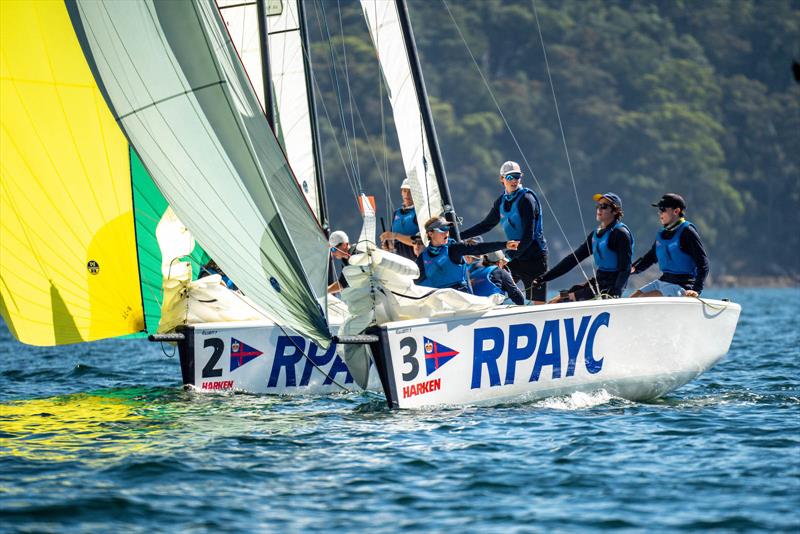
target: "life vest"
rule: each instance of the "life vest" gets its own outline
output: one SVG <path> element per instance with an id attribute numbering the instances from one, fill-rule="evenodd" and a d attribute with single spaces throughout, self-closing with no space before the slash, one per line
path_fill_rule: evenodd
<path id="1" fill-rule="evenodd" d="M 502 289 L 493 283 L 490 278 L 491 273 L 499 267 L 495 265 L 480 265 L 474 269 L 470 268 L 470 278 L 472 285 L 473 294 L 480 296 L 490 296 L 494 294 L 499 294 L 503 293 Z"/>
<path id="2" fill-rule="evenodd" d="M 392 222 L 391 232 L 397 233 L 408 236 L 413 236 L 419 233 L 418 223 L 417 225 L 415 208 L 412 206 L 411 208 L 405 209 L 401 207 L 395 210 Z"/>
<path id="3" fill-rule="evenodd" d="M 452 288 L 469 290 L 466 280 L 467 264 L 463 261 L 457 264 L 452 262 L 449 257 L 449 246 L 455 242 L 452 238 L 446 244 L 439 247 L 434 247 L 428 246 L 421 254 L 425 270 L 425 274 L 426 278 L 423 284 L 429 287 L 440 288 Z M 438 249 L 433 252 L 432 249 Z"/>
<path id="4" fill-rule="evenodd" d="M 523 229 L 523 223 L 519 211 L 519 202 L 522 197 L 528 193 L 532 195 L 534 202 L 535 211 L 539 214 L 534 220 L 533 239 L 539 246 L 542 251 L 546 250 L 546 242 L 543 235 L 542 221 L 540 204 L 538 198 L 534 192 L 530 189 L 523 187 L 512 193 L 510 205 L 507 210 L 505 207 L 507 198 L 505 194 L 501 197 L 499 205 L 500 221 L 506 236 L 507 240 L 521 240 L 524 236 L 522 235 Z"/>
<path id="5" fill-rule="evenodd" d="M 680 249 L 680 237 L 683 231 L 689 226 L 695 226 L 688 221 L 684 220 L 675 230 L 671 238 L 667 240 L 664 236 L 666 229 L 659 230 L 656 239 L 655 248 L 660 270 L 665 273 L 684 275 L 696 275 L 697 266 L 692 257 Z"/>
<path id="6" fill-rule="evenodd" d="M 630 243 L 632 257 L 634 244 L 632 234 L 626 225 L 618 220 L 613 227 L 609 228 L 602 236 L 598 236 L 599 230 L 595 230 L 592 241 L 592 250 L 595 264 L 599 271 L 608 271 L 612 272 L 618 270 L 618 254 L 608 246 L 609 237 L 614 230 L 621 227 L 627 229 L 631 238 Z"/>

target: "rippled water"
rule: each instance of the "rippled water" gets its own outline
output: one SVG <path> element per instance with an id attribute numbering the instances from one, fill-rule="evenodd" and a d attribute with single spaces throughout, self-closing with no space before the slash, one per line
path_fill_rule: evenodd
<path id="1" fill-rule="evenodd" d="M 599 392 L 524 404 L 417 412 L 390 411 L 376 394 L 351 394 L 318 398 L 282 398 L 241 395 L 198 395 L 181 390 L 177 359 L 165 357 L 158 346 L 141 341 L 108 341 L 55 349 L 26 347 L 0 330 L 0 531 L 151 531 L 168 530 L 352 531 L 391 532 L 406 530 L 479 532 L 633 530 L 799 531 L 800 520 L 800 289 L 782 290 L 719 290 L 707 296 L 734 298 L 744 308 L 729 356 L 705 375 L 656 403 L 630 403 Z"/>

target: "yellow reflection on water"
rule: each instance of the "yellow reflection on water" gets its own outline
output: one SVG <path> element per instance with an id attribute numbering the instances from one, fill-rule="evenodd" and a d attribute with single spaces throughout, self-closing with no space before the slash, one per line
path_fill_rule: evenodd
<path id="1" fill-rule="evenodd" d="M 141 411 L 145 404 L 137 394 L 138 390 L 126 390 L 101 394 L 85 393 L 51 398 L 20 401 L 0 405 L 0 456 L 17 456 L 32 460 L 65 461 L 101 456 L 123 456 L 142 451 L 152 446 L 152 440 L 142 439 L 144 433 L 150 434 L 160 432 L 156 426 L 148 424 Z"/>

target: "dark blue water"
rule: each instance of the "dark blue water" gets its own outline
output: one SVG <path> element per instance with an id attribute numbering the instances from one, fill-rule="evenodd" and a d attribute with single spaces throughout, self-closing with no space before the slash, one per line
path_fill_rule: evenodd
<path id="1" fill-rule="evenodd" d="M 800 290 L 710 290 L 708 297 L 733 297 L 744 310 L 728 357 L 702 377 L 656 403 L 632 403 L 597 393 L 516 405 L 417 412 L 390 412 L 376 394 L 352 394 L 322 398 L 275 398 L 244 395 L 205 396 L 181 391 L 177 359 L 164 357 L 159 347 L 140 341 L 108 341 L 56 349 L 24 347 L 0 331 L 0 531 L 160 531 L 167 530 L 350 531 L 393 532 L 401 530 L 491 532 L 630 530 L 799 531 L 800 513 Z"/>

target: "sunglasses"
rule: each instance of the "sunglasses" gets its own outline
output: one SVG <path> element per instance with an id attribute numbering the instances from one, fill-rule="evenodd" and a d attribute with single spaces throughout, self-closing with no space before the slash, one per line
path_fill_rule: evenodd
<path id="1" fill-rule="evenodd" d="M 611 204 L 603 203 L 601 204 L 597 204 L 596 207 L 597 210 L 605 210 L 613 208 Z"/>
<path id="2" fill-rule="evenodd" d="M 669 210 L 674 209 L 674 208 L 662 206 L 658 206 L 657 208 L 659 212 L 664 213 L 662 212 L 666 212 Z"/>
<path id="3" fill-rule="evenodd" d="M 509 174 L 504 176 L 504 179 L 507 181 L 520 180 L 522 175 L 520 174 Z"/>

